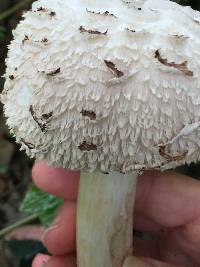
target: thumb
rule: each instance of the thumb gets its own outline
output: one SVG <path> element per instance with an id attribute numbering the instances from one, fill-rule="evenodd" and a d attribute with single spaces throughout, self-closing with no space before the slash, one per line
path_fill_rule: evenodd
<path id="1" fill-rule="evenodd" d="M 170 264 L 159 261 L 149 258 L 142 258 L 131 256 L 132 257 L 127 257 L 124 262 L 123 267 L 177 267 L 177 266 Z"/>

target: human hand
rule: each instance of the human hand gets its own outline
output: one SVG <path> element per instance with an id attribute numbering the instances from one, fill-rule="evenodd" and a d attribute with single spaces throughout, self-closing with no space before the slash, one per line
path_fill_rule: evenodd
<path id="1" fill-rule="evenodd" d="M 200 266 L 200 182 L 189 177 L 171 172 L 162 173 L 153 171 L 144 173 L 139 179 L 137 189 L 134 219 L 134 229 L 151 234 L 153 240 L 142 240 L 138 238 L 134 238 L 134 257 L 129 257 L 125 262 L 124 267 L 176 267 L 180 266 L 185 267 L 196 267 Z M 37 162 L 33 169 L 33 179 L 37 186 L 43 190 L 50 193 L 64 198 L 65 202 L 61 208 L 55 221 L 51 228 L 47 230 L 43 238 L 44 244 L 53 256 L 38 255 L 33 262 L 32 267 L 76 267 L 75 248 L 75 242 L 76 202 L 78 191 L 79 177 L 79 173 L 60 169 L 56 169 L 48 167 L 42 162 Z"/>

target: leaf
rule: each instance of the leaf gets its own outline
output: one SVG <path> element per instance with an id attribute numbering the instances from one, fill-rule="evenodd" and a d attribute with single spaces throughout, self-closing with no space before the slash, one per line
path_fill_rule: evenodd
<path id="1" fill-rule="evenodd" d="M 21 205 L 20 209 L 21 211 L 29 213 L 33 215 L 37 215 L 43 225 L 48 226 L 51 224 L 59 208 L 63 202 L 64 201 L 60 198 L 54 196 L 42 191 L 35 186 L 32 186 L 28 191 Z"/>

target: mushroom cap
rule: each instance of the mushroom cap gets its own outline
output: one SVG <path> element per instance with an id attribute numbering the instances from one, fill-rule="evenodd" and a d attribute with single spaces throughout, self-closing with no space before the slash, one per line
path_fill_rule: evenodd
<path id="1" fill-rule="evenodd" d="M 41 0 L 34 3 L 31 11 L 27 12 L 14 33 L 14 39 L 10 44 L 8 52 L 5 88 L 1 97 L 9 128 L 28 155 L 39 160 L 44 160 L 50 165 L 73 169 L 108 172 L 113 171 L 125 172 L 148 169 L 166 169 L 199 160 L 200 154 L 200 13 L 167 0 L 140 0 L 136 1 L 114 0 Z"/>

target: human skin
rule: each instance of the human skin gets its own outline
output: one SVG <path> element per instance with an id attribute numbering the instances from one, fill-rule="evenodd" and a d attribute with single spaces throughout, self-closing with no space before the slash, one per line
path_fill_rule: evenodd
<path id="1" fill-rule="evenodd" d="M 149 233 L 152 237 L 152 240 L 142 240 L 138 238 L 134 238 L 134 257 L 128 258 L 125 262 L 124 267 L 130 267 L 134 266 L 141 267 L 196 267 L 200 266 L 200 182 L 189 177 L 171 172 L 162 173 L 155 171 L 146 172 L 139 178 L 136 197 L 135 215 L 134 213 L 135 222 L 134 229 L 140 231 Z M 61 208 L 54 223 L 46 232 L 43 238 L 44 244 L 53 256 L 39 255 L 33 260 L 32 267 L 76 267 L 75 248 L 75 242 L 76 202 L 78 192 L 79 176 L 79 172 L 68 171 L 63 169 L 47 167 L 44 162 L 37 162 L 33 168 L 32 175 L 35 184 L 43 190 L 50 193 L 64 198 L 65 202 Z"/>

